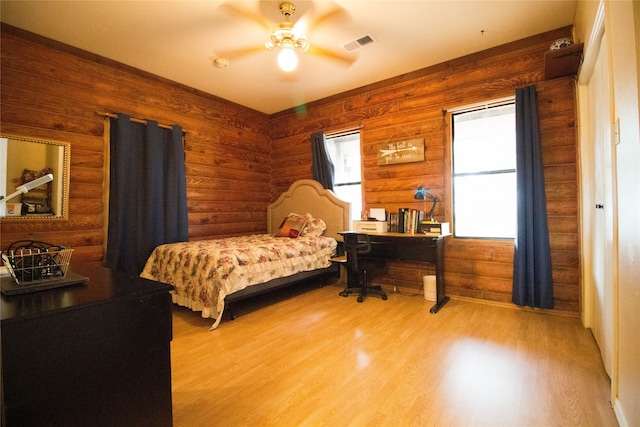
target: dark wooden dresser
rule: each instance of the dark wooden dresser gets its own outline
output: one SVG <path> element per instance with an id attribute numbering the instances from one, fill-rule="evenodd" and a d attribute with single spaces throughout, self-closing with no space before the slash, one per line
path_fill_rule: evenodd
<path id="1" fill-rule="evenodd" d="M 3 426 L 172 426 L 170 346 L 172 335 L 172 321 L 171 286 L 110 270 L 97 263 L 71 264 L 71 271 L 89 278 L 86 283 L 20 295 L 2 296 L 1 310 L 2 408 Z"/>

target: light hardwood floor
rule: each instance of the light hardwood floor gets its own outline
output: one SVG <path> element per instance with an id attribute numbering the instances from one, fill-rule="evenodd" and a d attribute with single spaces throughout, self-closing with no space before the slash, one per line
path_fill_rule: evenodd
<path id="1" fill-rule="evenodd" d="M 208 331 L 212 321 L 186 309 L 174 306 L 174 332 L 172 348 L 173 413 L 175 426 L 617 426 L 609 401 L 610 382 L 603 368 L 598 349 L 590 331 L 583 328 L 578 318 L 537 313 L 452 299 L 437 315 L 428 312 L 432 304 L 419 295 L 390 294 L 387 302 L 371 296 L 359 305 L 353 296 L 346 298 L 338 296 L 338 285 L 328 285 L 321 288 L 312 287 L 294 296 L 279 292 L 267 298 L 267 305 L 249 302 L 238 307 L 238 319 L 223 321 L 216 331 Z"/>

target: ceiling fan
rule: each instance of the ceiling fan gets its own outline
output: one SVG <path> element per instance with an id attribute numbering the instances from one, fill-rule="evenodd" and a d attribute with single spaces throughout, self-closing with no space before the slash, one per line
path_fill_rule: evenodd
<path id="1" fill-rule="evenodd" d="M 260 45 L 229 52 L 221 52 L 219 56 L 213 59 L 213 64 L 220 69 L 228 66 L 230 60 L 265 50 L 280 50 L 278 57 L 278 64 L 282 70 L 288 72 L 292 71 L 297 67 L 298 59 L 296 52 L 305 52 L 338 61 L 349 66 L 356 58 L 332 51 L 311 43 L 303 30 L 298 27 L 291 19 L 295 12 L 296 8 L 292 2 L 284 1 L 279 4 L 279 9 L 285 20 L 275 25 L 268 22 L 259 15 L 246 10 L 238 9 L 230 3 L 223 4 L 225 9 L 232 13 L 257 22 L 268 30 L 268 36 L 267 41 Z M 342 9 L 334 8 L 320 17 L 314 22 L 313 26 L 317 26 L 344 13 Z"/>

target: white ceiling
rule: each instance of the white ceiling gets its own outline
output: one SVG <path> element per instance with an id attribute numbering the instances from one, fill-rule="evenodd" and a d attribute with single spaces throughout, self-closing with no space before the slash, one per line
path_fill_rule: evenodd
<path id="1" fill-rule="evenodd" d="M 264 19 L 274 25 L 284 20 L 278 8 L 280 1 L 15 1 L 0 0 L 0 18 L 3 22 L 166 78 L 254 109 L 270 114 L 499 45 L 572 24 L 576 5 L 576 0 L 438 1 L 434 0 L 392 1 L 375 0 L 311 1 L 294 1 L 296 12 L 292 20 L 300 25 L 312 23 L 306 32 L 311 44 L 353 58 L 351 65 L 322 56 L 301 52 L 298 69 L 290 73 L 280 71 L 276 63 L 277 52 L 263 49 L 230 61 L 228 68 L 215 68 L 211 61 L 223 52 L 262 46 L 267 39 L 267 29 L 259 24 Z M 341 45 L 365 35 L 371 35 L 376 41 L 349 54 Z M 319 18 L 336 10 L 341 12 L 320 23 Z M 246 10 L 245 16 L 232 13 L 232 9 Z M 223 3 L 233 3 L 231 9 Z"/>

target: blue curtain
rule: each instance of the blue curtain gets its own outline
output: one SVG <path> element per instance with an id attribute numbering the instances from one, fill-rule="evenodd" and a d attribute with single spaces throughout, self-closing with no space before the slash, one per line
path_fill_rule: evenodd
<path id="1" fill-rule="evenodd" d="M 327 151 L 324 133 L 320 131 L 312 134 L 311 137 L 312 163 L 312 173 L 313 179 L 319 182 L 327 189 L 333 190 L 334 176 L 334 166 Z"/>
<path id="2" fill-rule="evenodd" d="M 160 128 L 156 121 L 149 121 L 145 124 L 131 122 L 129 115 L 119 114 L 117 118 L 110 120 L 110 188 L 108 233 L 106 263 L 108 267 L 137 275 L 141 272 L 148 257 L 157 245 L 188 240 L 188 235 L 184 152 L 182 142 L 182 130 L 178 125 L 168 129 Z"/>
<path id="3" fill-rule="evenodd" d="M 517 191 L 517 226 L 515 242 L 512 300 L 516 305 L 552 309 L 554 302 L 551 261 L 547 217 L 543 167 L 538 118 L 537 98 L 535 86 L 516 89 L 516 169 Z"/>

